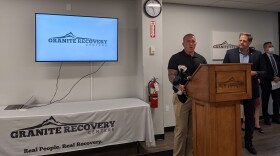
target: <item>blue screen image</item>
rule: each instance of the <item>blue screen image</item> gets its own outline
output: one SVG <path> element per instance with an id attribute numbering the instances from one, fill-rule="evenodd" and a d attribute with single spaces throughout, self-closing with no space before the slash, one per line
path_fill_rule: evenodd
<path id="1" fill-rule="evenodd" d="M 35 26 L 36 32 L 35 47 L 35 61 L 38 62 L 84 62 L 89 62 L 94 61 L 98 62 L 105 61 L 110 62 L 114 62 L 118 61 L 118 19 L 116 18 L 99 17 L 87 16 L 65 15 L 35 13 Z"/>

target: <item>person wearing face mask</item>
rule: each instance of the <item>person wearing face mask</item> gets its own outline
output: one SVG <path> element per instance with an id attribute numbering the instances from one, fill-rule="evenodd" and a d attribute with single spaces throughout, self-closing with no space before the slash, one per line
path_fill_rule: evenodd
<path id="1" fill-rule="evenodd" d="M 271 122 L 269 118 L 268 110 L 268 106 L 270 95 L 272 96 L 273 104 L 273 113 L 272 122 L 279 124 L 280 124 L 279 114 L 280 96 L 280 88 L 272 88 L 272 84 L 277 84 L 280 80 L 280 65 L 279 56 L 275 54 L 274 53 L 274 48 L 272 42 L 266 42 L 263 44 L 264 54 L 263 52 L 262 56 L 264 59 L 266 66 L 266 72 L 265 76 L 261 79 L 261 84 L 260 82 L 262 92 L 261 96 L 262 100 L 262 112 L 264 119 L 264 123 L 267 125 L 271 125 Z"/>

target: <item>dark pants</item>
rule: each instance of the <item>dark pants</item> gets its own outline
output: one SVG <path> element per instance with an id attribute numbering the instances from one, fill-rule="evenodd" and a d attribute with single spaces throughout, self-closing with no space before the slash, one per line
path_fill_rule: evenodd
<path id="1" fill-rule="evenodd" d="M 272 90 L 270 88 L 266 88 L 262 87 L 262 96 L 261 94 L 262 100 L 262 113 L 265 120 L 268 120 L 269 118 L 268 110 L 268 106 L 269 102 L 270 94 L 272 95 L 273 105 L 273 119 L 279 119 L 279 113 L 280 97 L 280 89 Z"/>
<path id="2" fill-rule="evenodd" d="M 255 116 L 254 118 L 255 110 L 255 105 L 256 99 L 245 99 L 247 100 L 243 100 L 243 104 L 245 119 L 245 134 L 244 138 L 245 142 L 246 145 L 251 144 L 252 144 L 253 135 L 255 123 Z"/>

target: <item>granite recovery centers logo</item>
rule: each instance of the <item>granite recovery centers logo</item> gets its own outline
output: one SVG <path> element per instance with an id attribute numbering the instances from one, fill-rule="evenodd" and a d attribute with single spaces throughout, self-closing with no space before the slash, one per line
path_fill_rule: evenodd
<path id="1" fill-rule="evenodd" d="M 113 132 L 115 127 L 115 121 L 94 122 L 84 123 L 62 123 L 57 121 L 51 116 L 50 118 L 35 126 L 30 127 L 17 130 L 11 132 L 10 137 L 14 139 L 21 138 L 35 137 L 49 135 L 54 135 L 70 133 L 74 133 L 86 131 L 89 134 L 97 134 L 109 132 Z"/>
<path id="2" fill-rule="evenodd" d="M 217 44 L 213 45 L 213 48 L 226 49 L 231 49 L 236 48 L 239 46 L 227 43 L 227 41 L 225 41 L 221 44 Z"/>
<path id="3" fill-rule="evenodd" d="M 224 82 L 221 82 L 217 84 L 217 86 L 223 88 L 223 89 L 226 88 L 239 88 L 245 86 L 245 83 L 241 81 L 235 80 L 234 76 L 233 78 L 232 76 L 231 78 Z"/>
<path id="4" fill-rule="evenodd" d="M 77 37 L 71 32 L 63 36 L 59 37 L 53 37 L 48 39 L 49 44 L 50 43 L 61 44 L 85 44 L 87 46 L 107 46 L 108 40 L 97 39 L 87 38 Z"/>

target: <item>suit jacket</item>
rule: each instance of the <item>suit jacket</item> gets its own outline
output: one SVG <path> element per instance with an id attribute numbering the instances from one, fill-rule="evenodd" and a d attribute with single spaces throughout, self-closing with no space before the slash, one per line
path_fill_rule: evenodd
<path id="1" fill-rule="evenodd" d="M 259 77 L 263 77 L 265 75 L 266 67 L 263 60 L 261 56 L 262 55 L 261 52 L 254 50 L 250 48 L 249 51 L 249 63 L 252 63 L 251 70 L 253 71 L 257 71 L 257 76 L 252 76 L 252 99 L 259 97 L 259 86 L 258 79 Z M 240 55 L 239 48 L 235 48 L 233 49 L 227 50 L 226 54 L 224 58 L 223 63 L 240 63 Z"/>
<path id="2" fill-rule="evenodd" d="M 265 75 L 261 80 L 261 85 L 262 89 L 264 87 L 263 91 L 264 90 L 271 90 L 271 81 L 273 81 L 274 77 L 274 73 L 272 65 L 270 60 L 267 54 L 265 53 L 261 55 L 263 56 L 262 57 L 266 66 L 266 71 Z M 273 56 L 275 60 L 278 70 L 278 72 L 277 76 L 280 77 L 280 57 L 278 55 L 274 54 L 273 55 Z"/>

